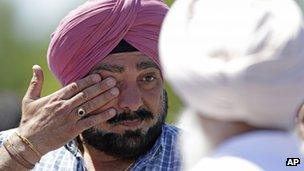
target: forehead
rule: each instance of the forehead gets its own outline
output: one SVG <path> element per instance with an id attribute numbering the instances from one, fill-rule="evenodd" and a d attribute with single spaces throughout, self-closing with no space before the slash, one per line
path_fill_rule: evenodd
<path id="1" fill-rule="evenodd" d="M 107 64 L 113 66 L 118 66 L 126 68 L 131 67 L 138 68 L 140 64 L 141 65 L 145 65 L 146 66 L 145 68 L 153 67 L 159 70 L 158 66 L 152 59 L 140 52 L 122 52 L 124 53 L 111 54 L 101 61 L 96 65 L 95 65 L 91 71 L 93 71 L 97 69 L 101 66 Z"/>

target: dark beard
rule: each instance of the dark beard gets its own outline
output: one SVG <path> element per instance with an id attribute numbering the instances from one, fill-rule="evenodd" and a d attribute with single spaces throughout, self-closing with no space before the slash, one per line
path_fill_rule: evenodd
<path id="1" fill-rule="evenodd" d="M 158 116 L 158 120 L 154 125 L 150 127 L 146 133 L 139 129 L 134 131 L 127 130 L 124 134 L 109 133 L 103 132 L 105 131 L 98 130 L 93 127 L 86 130 L 82 133 L 83 140 L 88 144 L 97 149 L 111 156 L 123 159 L 135 159 L 144 154 L 150 149 L 151 149 L 157 139 L 160 135 L 162 131 L 162 126 L 164 125 L 167 114 L 168 106 L 167 92 L 164 89 L 163 98 L 162 113 Z M 127 120 L 132 120 L 136 119 L 145 120 L 149 120 L 154 118 L 153 114 L 149 111 L 145 109 L 141 108 L 139 110 L 129 113 L 123 113 L 119 114 L 106 122 L 114 125 L 122 121 Z"/>

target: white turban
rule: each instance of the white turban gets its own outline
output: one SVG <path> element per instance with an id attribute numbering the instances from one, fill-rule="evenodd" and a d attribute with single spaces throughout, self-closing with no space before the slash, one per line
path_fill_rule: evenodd
<path id="1" fill-rule="evenodd" d="M 160 53 L 165 76 L 171 82 L 173 87 L 189 108 L 193 109 L 206 116 L 225 121 L 242 121 L 255 126 L 287 129 L 292 128 L 297 111 L 304 100 L 304 34 L 302 17 L 300 9 L 293 0 L 177 0 L 171 9 L 164 22 L 160 40 Z"/>

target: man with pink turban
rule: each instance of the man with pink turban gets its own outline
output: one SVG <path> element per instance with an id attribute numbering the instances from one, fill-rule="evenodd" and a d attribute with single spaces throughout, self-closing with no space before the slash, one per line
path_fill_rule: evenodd
<path id="1" fill-rule="evenodd" d="M 163 87 L 164 83 L 160 68 L 157 47 L 160 27 L 168 8 L 162 0 L 90 0 L 71 12 L 62 20 L 52 36 L 48 51 L 47 58 L 50 69 L 63 86 L 60 90 L 46 97 L 40 97 L 43 79 L 43 72 L 39 66 L 33 66 L 33 77 L 23 101 L 22 109 L 23 113 L 21 125 L 16 129 L 0 132 L 0 170 L 144 170 L 180 170 L 180 160 L 179 153 L 175 148 L 178 131 L 176 127 L 165 124 L 168 106 L 166 92 Z"/>

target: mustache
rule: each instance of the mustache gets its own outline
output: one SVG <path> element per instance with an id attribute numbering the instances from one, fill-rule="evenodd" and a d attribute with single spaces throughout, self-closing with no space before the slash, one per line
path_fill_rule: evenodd
<path id="1" fill-rule="evenodd" d="M 146 120 L 152 119 L 154 118 L 152 112 L 142 108 L 136 111 L 132 112 L 123 112 L 119 114 L 118 114 L 112 118 L 107 121 L 107 123 L 112 124 L 116 124 L 123 121 L 130 120 L 137 120 L 135 119 Z"/>

